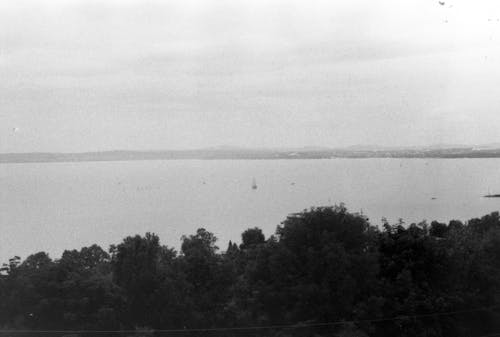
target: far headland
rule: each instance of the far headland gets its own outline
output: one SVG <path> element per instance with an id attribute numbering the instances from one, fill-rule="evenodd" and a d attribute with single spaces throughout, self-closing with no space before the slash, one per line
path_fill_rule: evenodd
<path id="1" fill-rule="evenodd" d="M 109 161 L 158 160 L 202 159 L 209 160 L 233 160 L 302 159 L 365 158 L 500 158 L 500 144 L 479 146 L 451 145 L 440 145 L 417 147 L 387 147 L 370 145 L 366 146 L 360 145 L 335 148 L 310 146 L 297 148 L 250 148 L 226 146 L 183 150 L 119 150 L 69 153 L 47 152 L 13 153 L 0 153 L 0 163 L 66 162 Z"/>

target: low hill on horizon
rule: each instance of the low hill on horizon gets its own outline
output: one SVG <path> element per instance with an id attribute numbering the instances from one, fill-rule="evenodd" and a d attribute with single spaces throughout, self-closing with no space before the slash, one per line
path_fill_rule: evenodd
<path id="1" fill-rule="evenodd" d="M 488 144 L 477 146 L 453 145 L 437 145 L 422 147 L 379 147 L 375 145 L 359 145 L 341 148 L 334 148 L 310 146 L 299 148 L 248 148 L 227 146 L 185 150 L 118 150 L 70 153 L 33 152 L 21 153 L 0 153 L 0 163 L 60 162 L 99 161 L 162 160 L 197 159 L 241 159 L 321 159 L 344 158 L 500 158 L 500 145 Z"/>

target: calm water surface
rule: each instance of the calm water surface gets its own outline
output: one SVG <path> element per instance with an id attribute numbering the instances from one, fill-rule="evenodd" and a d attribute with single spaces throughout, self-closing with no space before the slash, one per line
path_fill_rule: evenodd
<path id="1" fill-rule="evenodd" d="M 205 227 L 220 238 L 219 246 L 225 249 L 228 240 L 238 240 L 243 229 L 255 226 L 261 227 L 268 236 L 288 214 L 310 207 L 344 202 L 351 211 L 363 211 L 373 224 L 380 224 L 383 216 L 394 222 L 401 218 L 408 222 L 427 220 L 447 221 L 453 218 L 464 220 L 500 209 L 500 199 L 481 198 L 485 193 L 500 193 L 500 159 L 335 159 L 331 160 L 215 160 L 103 162 L 66 163 L 0 164 L 0 263 L 17 254 L 23 256 L 41 250 L 47 251 L 55 258 L 64 250 L 97 243 L 106 247 L 128 235 L 150 231 L 157 233 L 164 244 L 178 248 L 182 234 L 193 234 L 198 227 Z M 254 191 L 251 187 L 254 176 L 259 187 Z"/>

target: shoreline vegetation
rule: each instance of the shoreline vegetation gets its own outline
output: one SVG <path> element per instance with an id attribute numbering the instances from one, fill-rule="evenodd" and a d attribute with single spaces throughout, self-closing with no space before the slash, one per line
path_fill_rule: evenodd
<path id="1" fill-rule="evenodd" d="M 445 223 L 434 222 L 384 224 L 380 227 L 374 226 L 361 214 L 349 212 L 343 204 L 337 206 L 313 208 L 289 215 L 276 229 L 274 234 L 266 238 L 259 228 L 250 228 L 242 233 L 240 243 L 230 242 L 219 250 L 216 236 L 201 227 L 196 233 L 182 237 L 180 252 L 163 245 L 155 234 L 129 236 L 106 250 L 97 245 L 66 251 L 57 260 L 42 251 L 23 259 L 15 256 L 2 266 L 0 274 L 0 335 L 33 336 L 35 331 L 45 331 L 52 336 L 274 336 L 278 337 L 367 336 L 480 336 L 500 331 L 500 214 L 496 212 L 463 223 L 456 220 Z"/>
<path id="2" fill-rule="evenodd" d="M 25 163 L 48 162 L 71 162 L 155 160 L 204 159 L 208 160 L 235 159 L 259 160 L 270 159 L 323 159 L 346 158 L 476 158 L 500 158 L 500 146 L 498 147 L 449 147 L 373 148 L 356 147 L 335 149 L 323 148 L 268 149 L 227 148 L 227 147 L 203 149 L 183 150 L 139 151 L 114 151 L 67 153 L 44 153 L 40 152 L 28 153 L 0 153 L 0 163 Z"/>

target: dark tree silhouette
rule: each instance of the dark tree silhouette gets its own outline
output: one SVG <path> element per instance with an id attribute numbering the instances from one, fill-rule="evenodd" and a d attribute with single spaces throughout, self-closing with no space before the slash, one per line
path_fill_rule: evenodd
<path id="1" fill-rule="evenodd" d="M 447 224 L 436 222 L 405 225 L 402 221 L 393 225 L 385 222 L 381 228 L 371 225 L 363 215 L 351 213 L 342 206 L 313 208 L 287 217 L 267 240 L 258 227 L 243 231 L 240 245 L 230 241 L 225 252 L 219 252 L 215 235 L 202 227 L 195 234 L 182 237 L 180 253 L 161 244 L 157 235 L 149 233 L 128 237 L 107 251 L 96 245 L 76 250 L 65 251 L 59 259 L 54 260 L 42 251 L 21 260 L 18 256 L 11 259 L 0 268 L 0 327 L 6 329 L 67 330 L 179 329 L 254 326 L 294 325 L 288 329 L 271 328 L 252 332 L 255 336 L 277 336 L 318 337 L 330 335 L 347 336 L 469 336 L 483 335 L 500 330 L 500 314 L 495 308 L 500 304 L 500 215 L 496 212 L 464 223 L 455 220 Z M 320 326 L 326 321 L 355 321 L 333 326 Z"/>

